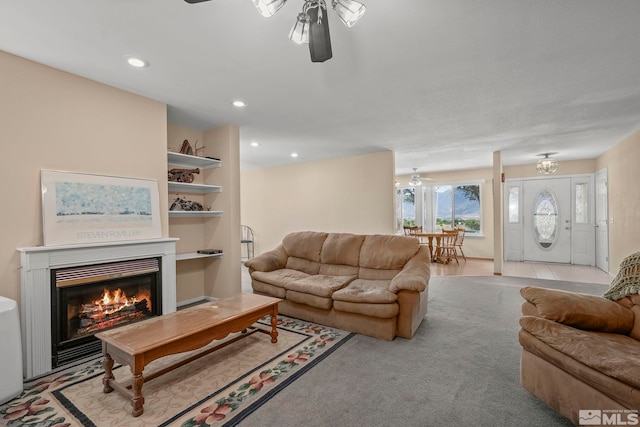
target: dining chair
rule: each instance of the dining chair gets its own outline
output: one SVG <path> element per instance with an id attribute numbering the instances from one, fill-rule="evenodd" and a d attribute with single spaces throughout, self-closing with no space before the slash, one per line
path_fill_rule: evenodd
<path id="1" fill-rule="evenodd" d="M 465 235 L 465 229 L 463 228 L 458 228 L 454 230 L 456 230 L 457 234 L 454 246 L 455 246 L 456 250 L 459 250 L 465 262 L 466 262 L 466 257 L 463 251 L 462 247 Z"/>
<path id="2" fill-rule="evenodd" d="M 422 233 L 422 226 L 404 226 L 403 228 L 405 236 L 406 235 L 410 235 L 418 233 Z"/>
<path id="3" fill-rule="evenodd" d="M 440 245 L 437 251 L 443 263 L 449 263 L 453 257 L 456 261 L 459 265 L 459 261 L 457 257 L 457 253 L 455 244 L 457 236 L 457 230 L 446 230 L 442 229 L 442 236 L 440 240 Z"/>

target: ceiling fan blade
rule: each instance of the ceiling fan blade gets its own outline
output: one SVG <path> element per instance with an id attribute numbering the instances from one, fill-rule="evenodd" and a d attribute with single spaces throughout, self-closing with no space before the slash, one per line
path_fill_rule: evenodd
<path id="1" fill-rule="evenodd" d="M 309 49 L 312 62 L 323 62 L 332 58 L 332 50 L 331 46 L 329 28 L 327 10 L 323 8 L 322 11 L 322 18 L 320 23 L 318 23 L 318 14 L 321 6 L 314 8 L 310 8 L 307 12 L 310 18 L 309 37 Z"/>
<path id="2" fill-rule="evenodd" d="M 183 0 L 186 2 L 190 4 L 192 4 L 208 1 L 210 0 Z"/>

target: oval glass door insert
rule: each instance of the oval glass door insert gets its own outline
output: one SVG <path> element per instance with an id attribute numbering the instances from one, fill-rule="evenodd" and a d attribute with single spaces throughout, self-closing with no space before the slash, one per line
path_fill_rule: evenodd
<path id="1" fill-rule="evenodd" d="M 555 196 L 549 190 L 543 189 L 538 194 L 535 199 L 533 217 L 533 232 L 536 243 L 543 249 L 548 249 L 557 241 L 559 225 L 558 207 Z"/>

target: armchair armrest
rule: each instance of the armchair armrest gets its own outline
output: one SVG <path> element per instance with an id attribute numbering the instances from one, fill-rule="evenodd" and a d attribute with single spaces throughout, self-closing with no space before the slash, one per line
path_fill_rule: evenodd
<path id="1" fill-rule="evenodd" d="M 634 323 L 634 312 L 612 301 L 601 297 L 558 290 L 532 287 L 526 287 L 519 290 L 526 302 L 522 305 L 523 314 L 540 317 L 580 329 L 587 330 L 627 334 L 631 331 Z"/>
<path id="2" fill-rule="evenodd" d="M 267 272 L 285 268 L 287 262 L 288 256 L 282 244 L 280 244 L 274 249 L 266 252 L 258 256 L 245 261 L 244 265 L 248 267 L 251 270 Z"/>
<path id="3" fill-rule="evenodd" d="M 430 257 L 427 247 L 421 246 L 416 255 L 407 262 L 403 268 L 391 281 L 389 288 L 389 292 L 397 293 L 401 290 L 406 290 L 422 292 L 427 288 L 430 276 Z"/>

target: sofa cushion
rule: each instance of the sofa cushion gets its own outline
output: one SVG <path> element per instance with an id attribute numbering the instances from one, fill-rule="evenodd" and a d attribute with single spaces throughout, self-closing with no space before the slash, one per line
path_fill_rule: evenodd
<path id="1" fill-rule="evenodd" d="M 360 251 L 359 267 L 360 265 L 359 278 L 374 280 L 389 280 L 399 273 L 407 262 L 410 259 L 417 253 L 420 247 L 418 240 L 412 237 L 405 236 L 385 235 L 366 235 Z"/>
<path id="2" fill-rule="evenodd" d="M 289 257 L 294 257 L 316 262 L 320 262 L 320 255 L 323 244 L 329 233 L 306 231 L 301 232 L 296 232 L 286 235 L 283 239 L 282 244 Z"/>
<path id="3" fill-rule="evenodd" d="M 333 293 L 332 298 L 336 301 L 342 301 L 358 303 L 370 303 L 377 304 L 394 303 L 397 299 L 397 295 L 388 290 L 390 281 L 386 280 L 376 280 L 356 279 L 344 288 Z"/>
<path id="4" fill-rule="evenodd" d="M 287 283 L 304 278 L 310 275 L 301 271 L 289 269 L 279 269 L 281 270 L 269 271 L 271 272 L 253 271 L 251 274 L 252 279 L 256 280 L 275 286 L 284 288 Z"/>
<path id="5" fill-rule="evenodd" d="M 323 244 L 320 256 L 320 262 L 323 264 L 328 264 L 347 265 L 357 267 L 359 264 L 360 252 L 365 236 L 345 233 L 330 233 L 327 237 Z"/>
<path id="6" fill-rule="evenodd" d="M 252 288 L 254 293 L 262 294 L 278 298 L 284 299 L 286 296 L 286 289 L 282 287 L 276 286 L 266 283 L 259 281 L 254 278 L 252 281 Z"/>
<path id="7" fill-rule="evenodd" d="M 354 313 L 384 319 L 392 318 L 398 315 L 399 311 L 399 307 L 397 303 L 384 304 L 376 303 L 364 303 L 360 302 L 358 303 L 333 300 L 333 308 L 338 311 Z"/>
<path id="8" fill-rule="evenodd" d="M 358 277 L 362 279 L 371 280 L 382 280 L 391 281 L 401 270 L 374 269 L 370 268 L 360 268 L 358 273 Z"/>
<path id="9" fill-rule="evenodd" d="M 633 328 L 634 315 L 632 311 L 610 300 L 596 296 L 558 290 L 532 287 L 525 287 L 519 291 L 525 300 L 536 306 L 539 315 L 544 318 L 581 329 L 606 332 L 623 333 L 627 334 Z"/>
<path id="10" fill-rule="evenodd" d="M 286 264 L 286 268 L 291 270 L 295 270 L 304 272 L 310 275 L 319 274 L 320 265 L 318 262 L 296 257 L 290 256 L 287 260 Z"/>
<path id="11" fill-rule="evenodd" d="M 328 310 L 332 308 L 333 300 L 329 297 L 322 297 L 292 290 L 287 290 L 286 295 L 286 299 L 297 303 Z"/>
<path id="12" fill-rule="evenodd" d="M 619 380 L 636 388 L 640 388 L 640 369 L 638 369 L 638 360 L 640 360 L 640 342 L 628 336 L 620 334 L 589 331 L 580 330 L 557 322 L 534 316 L 523 316 L 520 320 L 520 326 L 527 332 L 554 349 L 591 368 L 608 376 Z"/>
<path id="13" fill-rule="evenodd" d="M 339 276 L 313 275 L 305 278 L 290 282 L 285 285 L 285 289 L 318 296 L 323 297 L 331 297 L 334 291 L 338 290 L 346 286 L 355 279 L 355 276 Z"/>
<path id="14" fill-rule="evenodd" d="M 359 273 L 359 268 L 355 266 L 334 264 L 320 264 L 320 267 L 318 273 L 319 274 L 335 276 L 352 276 L 357 277 Z"/>

